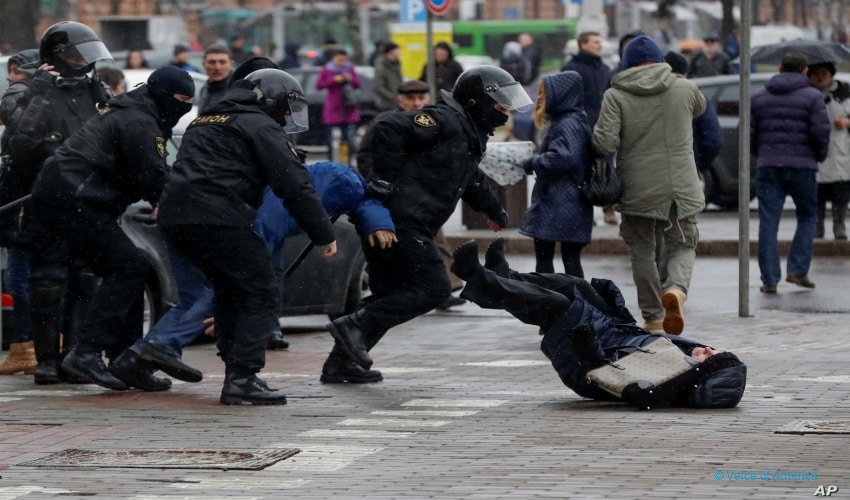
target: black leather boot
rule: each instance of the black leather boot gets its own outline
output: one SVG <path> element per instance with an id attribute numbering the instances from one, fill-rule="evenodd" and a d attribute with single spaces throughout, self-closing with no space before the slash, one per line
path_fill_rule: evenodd
<path id="1" fill-rule="evenodd" d="M 285 340 L 283 335 L 280 330 L 274 329 L 272 333 L 267 344 L 267 349 L 271 350 L 284 349 L 288 349 L 289 345 L 289 342 Z"/>
<path id="2" fill-rule="evenodd" d="M 117 378 L 126 383 L 128 386 L 135 387 L 144 391 L 152 392 L 169 390 L 173 384 L 169 378 L 160 378 L 153 375 L 155 368 L 148 363 L 141 359 L 137 353 L 130 349 L 126 349 L 125 351 L 113 360 L 108 367 L 109 372 Z"/>
<path id="3" fill-rule="evenodd" d="M 336 343 L 323 366 L 320 382 L 325 383 L 373 383 L 382 381 L 383 379 L 381 372 L 376 370 L 367 369 L 359 365 L 350 359 L 339 345 Z"/>
<path id="4" fill-rule="evenodd" d="M 470 240 L 456 248 L 452 254 L 453 260 L 451 271 L 463 280 L 468 281 L 471 275 L 483 267 L 478 258 L 479 249 L 476 240 Z"/>
<path id="5" fill-rule="evenodd" d="M 40 385 L 60 383 L 59 368 L 61 358 L 60 349 L 59 324 L 60 286 L 56 283 L 44 280 L 32 280 L 30 284 L 31 300 L 32 336 L 37 362 L 37 367 L 33 382 Z"/>
<path id="6" fill-rule="evenodd" d="M 237 405 L 245 402 L 257 405 L 282 405 L 286 404 L 286 395 L 270 389 L 267 384 L 252 373 L 245 374 L 237 373 L 226 373 L 224 384 L 220 398 L 220 403 L 227 405 Z"/>
<path id="7" fill-rule="evenodd" d="M 484 267 L 495 272 L 497 276 L 505 278 L 510 278 L 511 270 L 505 256 L 505 239 L 500 237 L 493 240 L 493 241 L 489 246 L 485 253 L 485 258 Z"/>
<path id="8" fill-rule="evenodd" d="M 128 390 L 127 384 L 112 375 L 107 369 L 100 352 L 91 347 L 79 344 L 66 355 L 61 364 L 61 369 L 71 376 L 81 378 L 85 378 L 100 386 L 114 390 Z"/>
<path id="9" fill-rule="evenodd" d="M 368 349 L 365 342 L 365 338 L 367 334 L 358 313 L 354 313 L 337 319 L 327 325 L 328 329 L 336 341 L 350 358 L 360 365 L 367 368 L 371 366 L 373 362 L 368 353 Z"/>
<path id="10" fill-rule="evenodd" d="M 34 382 L 39 385 L 57 384 L 61 381 L 59 375 L 59 366 L 60 362 L 59 359 L 49 359 L 47 360 L 38 362 L 34 376 Z"/>

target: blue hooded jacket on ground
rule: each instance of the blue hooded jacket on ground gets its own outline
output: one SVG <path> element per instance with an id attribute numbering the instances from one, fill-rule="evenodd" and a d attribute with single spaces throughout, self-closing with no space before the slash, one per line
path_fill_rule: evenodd
<path id="1" fill-rule="evenodd" d="M 320 162 L 306 166 L 310 176 L 311 183 L 320 197 L 323 207 L 331 218 L 347 214 L 361 237 L 379 230 L 396 231 L 389 212 L 380 201 L 366 196 L 366 181 L 346 164 L 327 162 Z M 280 200 L 268 187 L 264 193 L 264 197 L 254 222 L 254 230 L 273 248 L 282 244 L 285 238 L 300 232 L 300 227 Z"/>
<path id="2" fill-rule="evenodd" d="M 586 358 L 574 349 L 569 333 L 579 325 L 591 325 L 595 331 L 598 341 L 607 361 L 615 361 L 621 356 L 632 353 L 639 347 L 646 345 L 658 337 L 637 326 L 635 319 L 628 310 L 619 288 L 611 280 L 593 279 L 590 284 L 614 310 L 614 314 L 605 314 L 583 298 L 580 288 L 575 288 L 575 299 L 567 311 L 550 327 L 544 332 L 541 349 L 550 361 L 564 384 L 582 397 L 600 400 L 617 400 L 614 396 L 588 382 L 586 378 L 587 371 L 598 366 L 598 362 Z M 743 395 L 746 383 L 747 366 L 742 364 L 738 366 L 724 368 L 700 379 L 695 387 L 680 394 L 673 405 L 700 408 L 727 408 L 736 406 Z M 663 335 L 689 356 L 694 347 L 704 347 L 706 345 L 674 335 Z"/>

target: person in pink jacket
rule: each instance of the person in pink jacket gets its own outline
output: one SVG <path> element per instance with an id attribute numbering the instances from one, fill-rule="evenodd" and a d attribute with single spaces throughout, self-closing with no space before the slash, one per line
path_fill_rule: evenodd
<path id="1" fill-rule="evenodd" d="M 323 111 L 323 121 L 327 129 L 326 143 L 330 150 L 332 146 L 332 130 L 337 127 L 341 130 L 342 140 L 348 144 L 349 152 L 349 158 L 353 158 L 355 151 L 355 130 L 360 121 L 360 115 L 356 98 L 357 91 L 360 87 L 360 81 L 355 71 L 354 65 L 349 61 L 348 53 L 344 50 L 340 49 L 333 54 L 330 61 L 322 67 L 316 86 L 320 90 L 327 89 L 327 95 L 324 102 Z"/>

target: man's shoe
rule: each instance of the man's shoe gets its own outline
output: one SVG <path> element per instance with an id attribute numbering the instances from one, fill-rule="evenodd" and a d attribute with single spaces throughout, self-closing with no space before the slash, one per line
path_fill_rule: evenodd
<path id="1" fill-rule="evenodd" d="M 444 302 L 439 305 L 436 309 L 444 311 L 449 309 L 453 307 L 459 306 L 468 302 L 464 299 L 453 295 L 450 295 Z"/>
<path id="2" fill-rule="evenodd" d="M 776 294 L 777 292 L 777 286 L 775 285 L 771 285 L 765 284 L 760 287 L 760 289 L 761 293 L 768 294 Z"/>
<path id="3" fill-rule="evenodd" d="M 71 377 L 88 379 L 90 381 L 102 387 L 114 390 L 128 390 L 127 384 L 121 380 L 113 376 L 108 370 L 99 352 L 80 352 L 77 346 L 67 353 L 61 364 L 61 369 Z"/>
<path id="4" fill-rule="evenodd" d="M 154 367 L 173 377 L 186 382 L 200 382 L 203 377 L 202 372 L 184 363 L 180 357 L 172 355 L 160 348 L 154 343 L 146 342 L 140 351 L 139 356 Z"/>
<path id="5" fill-rule="evenodd" d="M 663 328 L 666 333 L 676 335 L 681 334 L 684 328 L 684 321 L 683 306 L 686 299 L 685 293 L 677 288 L 671 288 L 662 294 L 662 304 L 665 310 L 665 316 L 663 322 Z"/>
<path id="6" fill-rule="evenodd" d="M 666 333 L 663 327 L 663 322 L 659 321 L 654 322 L 644 322 L 643 329 L 653 334 L 662 334 Z"/>
<path id="7" fill-rule="evenodd" d="M 493 271 L 496 275 L 507 279 L 510 275 L 510 268 L 505 256 L 505 248 L 506 240 L 500 237 L 493 240 L 486 251 L 484 265 L 485 268 Z"/>
<path id="8" fill-rule="evenodd" d="M 477 271 L 482 268 L 478 258 L 478 246 L 476 240 L 471 240 L 464 243 L 454 250 L 452 254 L 453 262 L 450 269 L 457 276 L 466 281 Z"/>
<path id="9" fill-rule="evenodd" d="M 786 277 L 786 281 L 793 284 L 806 288 L 810 288 L 811 289 L 815 288 L 815 284 L 806 276 L 795 276 L 789 275 Z"/>
<path id="10" fill-rule="evenodd" d="M 351 360 L 339 361 L 329 359 L 323 367 L 320 382 L 324 383 L 335 384 L 348 382 L 351 383 L 375 383 L 383 380 L 381 372 L 377 370 L 366 369 Z"/>
<path id="11" fill-rule="evenodd" d="M 337 319 L 327 325 L 328 330 L 350 358 L 362 366 L 371 367 L 373 362 L 368 353 L 368 350 L 365 344 L 365 333 L 360 325 L 353 317 L 353 315 L 347 315 Z"/>
<path id="12" fill-rule="evenodd" d="M 152 392 L 169 390 L 172 385 L 171 379 L 165 378 L 161 378 L 153 376 L 154 368 L 148 363 L 141 359 L 137 353 L 130 349 L 126 349 L 123 353 L 113 360 L 108 367 L 110 373 L 130 386 L 135 387 L 144 391 Z"/>
<path id="13" fill-rule="evenodd" d="M 257 405 L 283 405 L 287 403 L 285 395 L 269 389 L 267 384 L 254 374 L 246 375 L 226 375 L 224 384 L 220 398 L 220 403 L 227 405 L 237 405 L 245 402 Z"/>
<path id="14" fill-rule="evenodd" d="M 284 349 L 288 349 L 289 345 L 289 342 L 285 340 L 283 334 L 278 330 L 273 330 L 270 338 L 267 344 L 267 349 L 271 350 Z"/>

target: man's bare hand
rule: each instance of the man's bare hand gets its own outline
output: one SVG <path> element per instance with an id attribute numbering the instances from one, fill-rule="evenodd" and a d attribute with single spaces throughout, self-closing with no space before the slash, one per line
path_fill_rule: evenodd
<path id="1" fill-rule="evenodd" d="M 214 317 L 206 318 L 203 322 L 204 325 L 208 325 L 204 332 L 205 335 L 210 337 L 214 337 L 215 336 L 215 332 Z"/>
<path id="2" fill-rule="evenodd" d="M 47 72 L 54 76 L 60 76 L 60 72 L 54 70 L 56 69 L 51 65 L 46 63 L 39 66 L 39 70 Z"/>
<path id="3" fill-rule="evenodd" d="M 486 222 L 487 227 L 491 230 L 495 232 L 501 232 L 503 228 L 500 224 L 490 219 L 489 218 Z"/>
<path id="4" fill-rule="evenodd" d="M 398 240 L 394 232 L 386 230 L 378 230 L 368 235 L 369 246 L 374 247 L 377 245 L 381 249 L 390 248 L 393 243 L 397 243 Z"/>
<path id="5" fill-rule="evenodd" d="M 322 252 L 322 257 L 325 258 L 331 257 L 337 253 L 337 245 L 336 241 L 334 241 L 329 244 L 325 246 Z"/>

